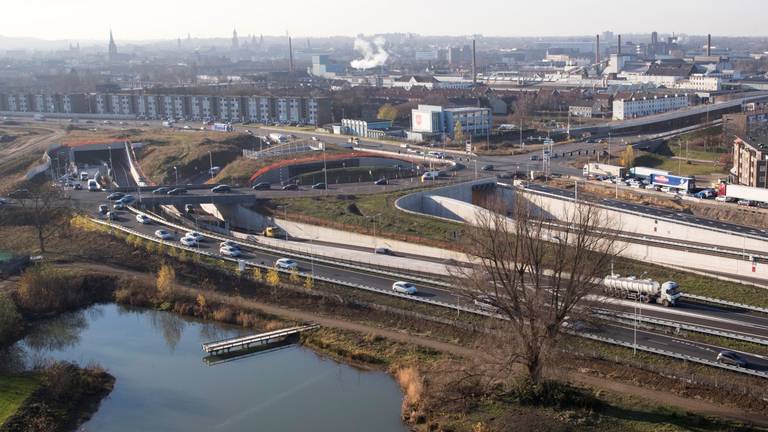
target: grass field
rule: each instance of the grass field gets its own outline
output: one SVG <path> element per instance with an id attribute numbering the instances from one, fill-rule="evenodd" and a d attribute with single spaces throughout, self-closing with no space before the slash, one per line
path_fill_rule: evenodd
<path id="1" fill-rule="evenodd" d="M 635 158 L 635 166 L 641 166 L 654 168 L 669 171 L 676 175 L 689 176 L 720 175 L 727 174 L 729 168 L 711 163 L 689 162 L 678 160 L 668 156 L 650 153 L 642 153 Z"/>
<path id="2" fill-rule="evenodd" d="M 0 426 L 9 418 L 14 415 L 19 408 L 24 402 L 41 384 L 41 376 L 34 374 L 24 374 L 20 375 L 0 375 Z"/>
<path id="3" fill-rule="evenodd" d="M 414 190 L 355 197 L 347 200 L 337 196 L 306 198 L 294 198 L 273 200 L 271 204 L 273 208 L 287 204 L 289 219 L 294 215 L 300 215 L 318 222 L 323 220 L 329 225 L 348 227 L 358 232 L 373 234 L 373 215 L 379 215 L 375 217 L 377 235 L 381 234 L 399 239 L 419 237 L 440 242 L 449 242 L 453 240 L 455 232 L 459 235 L 463 227 L 459 224 L 408 214 L 397 209 L 393 203 L 400 197 L 414 191 Z"/>

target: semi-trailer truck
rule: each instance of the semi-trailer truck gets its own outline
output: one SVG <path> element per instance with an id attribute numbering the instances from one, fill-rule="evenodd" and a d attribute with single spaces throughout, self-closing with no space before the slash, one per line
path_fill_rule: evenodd
<path id="1" fill-rule="evenodd" d="M 585 177 L 592 176 L 611 176 L 616 177 L 623 178 L 625 174 L 625 169 L 624 167 L 598 163 L 589 163 L 584 165 L 583 170 L 583 174 Z"/>
<path id="2" fill-rule="evenodd" d="M 732 201 L 745 200 L 760 203 L 768 203 L 768 188 L 753 187 L 730 184 L 720 183 L 718 191 L 718 196 L 723 196 Z"/>
<path id="3" fill-rule="evenodd" d="M 622 277 L 616 274 L 606 276 L 603 280 L 603 286 L 605 294 L 612 297 L 624 298 L 649 303 L 653 302 L 661 304 L 668 307 L 676 304 L 678 299 L 682 296 L 677 283 L 673 281 L 668 281 L 661 284 L 651 279 L 638 279 L 632 276 L 626 277 Z"/>
<path id="4" fill-rule="evenodd" d="M 670 175 L 670 172 L 668 171 L 645 167 L 634 167 L 630 169 L 630 175 L 637 178 L 643 179 L 648 178 L 652 175 Z"/>

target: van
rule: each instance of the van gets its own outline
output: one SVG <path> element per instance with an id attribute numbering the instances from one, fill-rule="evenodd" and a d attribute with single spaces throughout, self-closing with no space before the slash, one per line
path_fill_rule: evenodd
<path id="1" fill-rule="evenodd" d="M 90 179 L 87 184 L 88 190 L 92 192 L 100 190 L 99 189 L 99 184 L 94 179 Z"/>
<path id="2" fill-rule="evenodd" d="M 85 181 L 89 179 L 89 176 L 87 172 L 81 172 L 80 175 L 80 179 L 81 181 Z"/>
<path id="3" fill-rule="evenodd" d="M 429 171 L 424 173 L 421 177 L 421 181 L 437 180 L 439 176 L 439 171 Z"/>

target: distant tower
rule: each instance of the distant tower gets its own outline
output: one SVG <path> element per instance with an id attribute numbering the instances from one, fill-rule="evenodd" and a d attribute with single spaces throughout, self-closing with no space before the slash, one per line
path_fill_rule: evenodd
<path id="1" fill-rule="evenodd" d="M 712 42 L 711 34 L 708 34 L 707 37 L 707 45 L 706 54 L 707 56 L 711 56 L 711 52 Z"/>
<path id="2" fill-rule="evenodd" d="M 232 49 L 238 49 L 239 47 L 239 42 L 237 33 L 236 29 L 233 30 L 232 43 Z"/>
<path id="3" fill-rule="evenodd" d="M 292 46 L 292 40 L 290 36 L 288 37 L 289 51 L 289 72 L 293 73 L 294 71 L 294 60 Z"/>
<path id="4" fill-rule="evenodd" d="M 118 53 L 117 47 L 114 40 L 112 31 L 110 28 L 110 36 L 108 53 L 109 55 L 109 60 L 115 60 Z"/>
<path id="5" fill-rule="evenodd" d="M 264 39 L 263 34 L 260 34 L 259 45 L 262 46 L 264 45 Z"/>
<path id="6" fill-rule="evenodd" d="M 309 38 L 307 38 L 306 43 L 307 50 L 311 50 L 311 43 Z"/>
<path id="7" fill-rule="evenodd" d="M 477 40 L 473 39 L 472 44 L 472 76 L 473 84 L 477 84 L 477 71 L 476 50 L 476 41 Z"/>
<path id="8" fill-rule="evenodd" d="M 182 45 L 182 42 L 180 36 L 177 40 L 177 48 L 180 49 L 181 49 Z"/>

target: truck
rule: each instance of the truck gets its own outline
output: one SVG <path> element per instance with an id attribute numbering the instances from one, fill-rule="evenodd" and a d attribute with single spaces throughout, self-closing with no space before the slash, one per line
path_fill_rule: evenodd
<path id="1" fill-rule="evenodd" d="M 99 190 L 100 189 L 100 185 L 98 183 L 95 179 L 89 179 L 87 183 L 87 187 L 88 191 L 94 192 Z"/>
<path id="2" fill-rule="evenodd" d="M 768 203 L 768 189 L 730 184 L 721 183 L 718 188 L 718 196 L 725 197 L 731 201 L 745 200 L 760 203 Z"/>
<path id="3" fill-rule="evenodd" d="M 162 124 L 163 127 L 173 128 L 174 126 L 174 122 L 172 121 L 163 121 Z"/>
<path id="4" fill-rule="evenodd" d="M 624 167 L 598 163 L 589 163 L 584 165 L 583 170 L 583 174 L 585 177 L 603 175 L 607 175 L 615 177 L 623 178 L 627 172 Z"/>
<path id="5" fill-rule="evenodd" d="M 650 184 L 657 186 L 666 187 L 671 189 L 684 190 L 688 191 L 695 188 L 695 177 L 685 177 L 672 175 L 654 174 L 650 174 Z"/>
<path id="6" fill-rule="evenodd" d="M 233 126 L 229 123 L 214 123 L 212 124 L 207 126 L 207 129 L 212 131 L 227 132 L 232 132 L 233 130 Z"/>
<path id="7" fill-rule="evenodd" d="M 672 281 L 668 281 L 661 284 L 651 279 L 639 279 L 633 276 L 623 277 L 617 274 L 612 274 L 607 276 L 603 280 L 603 285 L 604 293 L 608 296 L 619 298 L 624 298 L 647 303 L 655 302 L 666 307 L 674 306 L 682 295 L 676 282 Z"/>
<path id="8" fill-rule="evenodd" d="M 280 144 L 285 143 L 288 141 L 288 137 L 286 135 L 278 133 L 270 133 L 268 136 L 269 140 L 276 144 Z"/>
<path id="9" fill-rule="evenodd" d="M 668 175 L 672 174 L 668 171 L 660 170 L 652 168 L 644 167 L 634 167 L 630 169 L 630 175 L 633 177 L 643 179 L 649 178 L 650 176 L 655 174 L 660 175 Z"/>

